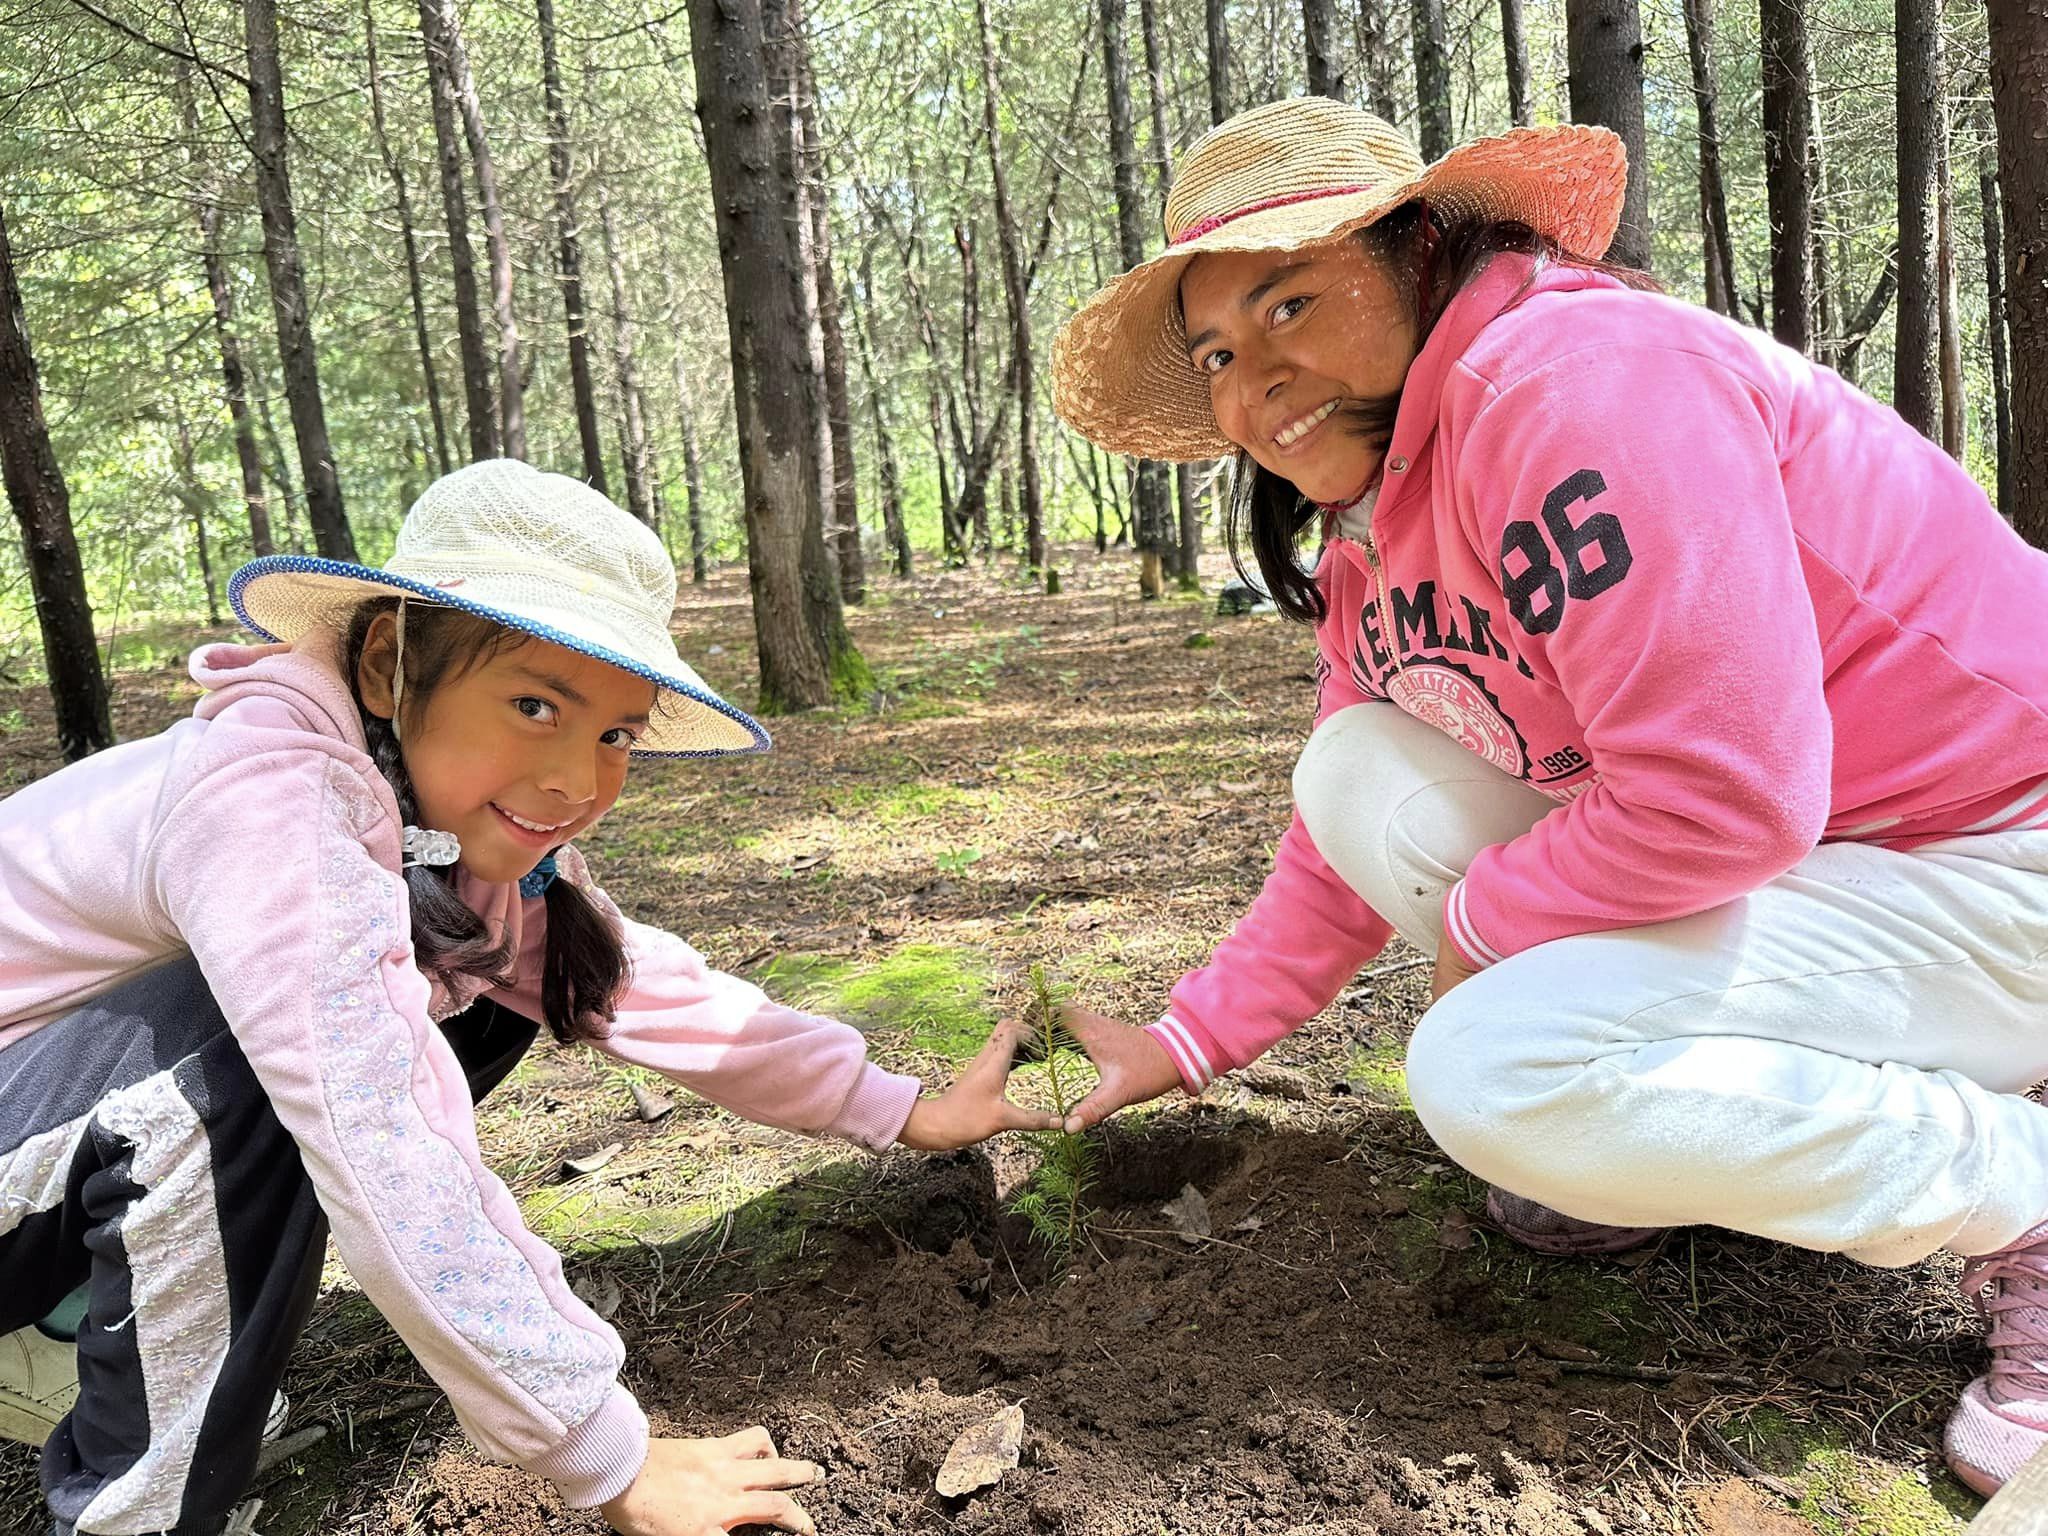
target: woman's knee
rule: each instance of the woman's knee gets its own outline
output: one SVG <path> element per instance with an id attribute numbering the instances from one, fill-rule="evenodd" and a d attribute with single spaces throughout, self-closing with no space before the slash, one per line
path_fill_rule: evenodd
<path id="1" fill-rule="evenodd" d="M 1572 1105 L 1586 1086 L 1591 1063 L 1558 1046 L 1570 1026 L 1550 1027 L 1527 998 L 1516 999 L 1511 989 L 1485 986 L 1488 975 L 1469 980 L 1437 1002 L 1416 1026 L 1407 1054 L 1407 1089 L 1416 1115 L 1438 1146 L 1459 1165 L 1489 1181 L 1512 1183 L 1514 1174 L 1542 1161 L 1552 1137 L 1577 1118 Z"/>

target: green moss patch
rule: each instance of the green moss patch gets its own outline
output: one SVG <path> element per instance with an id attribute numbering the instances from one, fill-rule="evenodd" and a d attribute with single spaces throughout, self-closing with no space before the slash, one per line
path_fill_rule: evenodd
<path id="1" fill-rule="evenodd" d="M 936 1053 L 959 1060 L 972 1055 L 985 1041 L 994 1021 L 987 999 L 991 983 L 983 958 L 976 952 L 952 946 L 911 945 L 879 958 L 797 954 L 778 956 L 757 978 L 770 994 L 787 1004 L 842 1019 L 898 1048 Z"/>

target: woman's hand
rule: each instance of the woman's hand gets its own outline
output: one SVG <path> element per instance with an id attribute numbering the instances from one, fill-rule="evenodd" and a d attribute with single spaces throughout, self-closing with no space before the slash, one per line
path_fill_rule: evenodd
<path id="1" fill-rule="evenodd" d="M 717 1439 L 652 1439 L 642 1472 L 625 1492 L 600 1507 L 607 1522 L 623 1536 L 719 1536 L 742 1525 L 767 1525 L 808 1536 L 815 1536 L 816 1526 L 794 1499 L 780 1490 L 807 1485 L 821 1479 L 820 1469 L 810 1461 L 780 1459 L 768 1430 L 757 1426 Z"/>
<path id="2" fill-rule="evenodd" d="M 1008 1075 L 1024 1030 L 1020 1021 L 1006 1020 L 998 1026 L 982 1049 L 961 1072 L 952 1087 L 937 1097 L 918 1099 L 898 1138 L 899 1144 L 920 1151 L 943 1151 L 977 1143 L 1004 1130 L 1058 1130 L 1060 1122 L 1055 1115 L 1018 1106 L 1005 1097 Z"/>
<path id="3" fill-rule="evenodd" d="M 1065 1012 L 1065 1021 L 1101 1075 L 1096 1089 L 1074 1107 L 1063 1127 L 1070 1132 L 1083 1131 L 1130 1105 L 1150 1100 L 1183 1085 L 1180 1072 L 1163 1046 L 1149 1032 L 1072 1005 Z"/>
<path id="4" fill-rule="evenodd" d="M 1468 965 L 1461 954 L 1446 936 L 1440 940 L 1435 962 L 1432 983 L 1432 1002 L 1439 1000 L 1457 985 L 1479 973 Z"/>

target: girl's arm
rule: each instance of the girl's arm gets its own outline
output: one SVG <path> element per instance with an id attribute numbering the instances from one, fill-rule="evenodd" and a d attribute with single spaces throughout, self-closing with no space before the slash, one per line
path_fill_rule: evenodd
<path id="1" fill-rule="evenodd" d="M 617 1335 L 569 1291 L 555 1250 L 526 1231 L 512 1196 L 480 1160 L 464 1070 L 428 1015 L 428 985 L 413 962 L 394 804 L 362 755 L 296 731 L 250 729 L 216 720 L 185 791 L 165 810 L 145 859 L 143 894 L 192 951 L 282 1125 L 293 1135 L 348 1270 L 450 1399 L 465 1430 L 484 1453 L 548 1477 L 576 1507 L 598 1506 L 630 1488 L 648 1457 L 647 1419 L 617 1377 L 623 1353 Z"/>
<path id="2" fill-rule="evenodd" d="M 1459 504 L 1474 548 L 1505 593 L 1512 641 L 1537 677 L 1554 683 L 1572 704 L 1599 777 L 1593 788 L 1513 841 L 1484 850 L 1446 899 L 1446 931 L 1475 970 L 1554 937 L 1640 925 L 1706 910 L 1786 872 L 1817 844 L 1829 813 L 1832 742 L 1813 607 L 1783 487 L 1770 405 L 1763 392 L 1722 362 L 1655 344 L 1605 344 L 1574 351 L 1492 392 L 1471 420 L 1457 462 Z"/>

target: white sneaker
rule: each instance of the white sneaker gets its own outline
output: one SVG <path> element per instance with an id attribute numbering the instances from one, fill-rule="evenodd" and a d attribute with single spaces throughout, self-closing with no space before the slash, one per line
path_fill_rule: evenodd
<path id="1" fill-rule="evenodd" d="M 38 1446 L 43 1444 L 58 1421 L 69 1412 L 79 1393 L 75 1349 L 72 1343 L 51 1338 L 33 1325 L 0 1337 L 0 1437 Z"/>
<path id="2" fill-rule="evenodd" d="M 52 1338 L 33 1325 L 0 1338 L 0 1437 L 35 1446 L 43 1445 L 59 1420 L 72 1409 L 79 1392 L 75 1344 Z M 275 1442 L 283 1431 L 289 1411 L 288 1399 L 281 1391 L 274 1394 L 262 1432 L 263 1443 Z"/>

